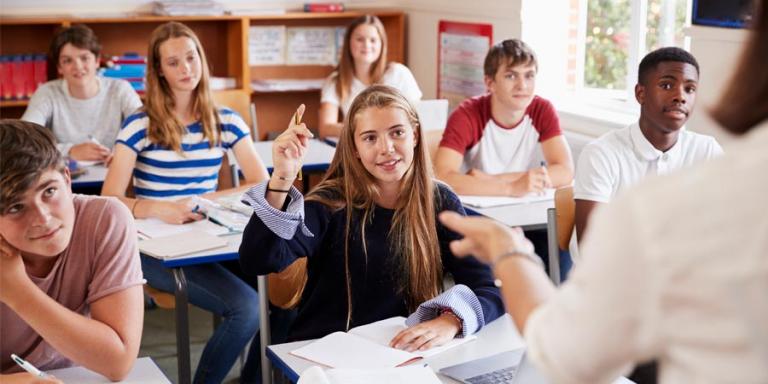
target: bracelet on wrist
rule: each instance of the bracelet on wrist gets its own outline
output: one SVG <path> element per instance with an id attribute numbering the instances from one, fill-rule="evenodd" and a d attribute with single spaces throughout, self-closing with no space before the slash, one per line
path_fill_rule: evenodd
<path id="1" fill-rule="evenodd" d="M 441 310 L 440 315 L 446 315 L 452 318 L 457 322 L 459 329 L 459 333 L 461 333 L 463 328 L 463 320 L 457 315 L 450 308 L 446 308 Z"/>
<path id="2" fill-rule="evenodd" d="M 544 265 L 542 260 L 534 253 L 529 253 L 517 250 L 507 252 L 500 255 L 496 258 L 494 263 L 492 264 L 492 268 L 496 268 L 499 264 L 505 260 L 519 257 L 534 263 L 543 269 L 544 269 Z M 497 278 L 494 281 L 494 285 L 499 288 L 502 287 L 502 281 Z"/>
<path id="3" fill-rule="evenodd" d="M 513 251 L 502 253 L 501 255 L 497 256 L 493 264 L 493 268 L 494 267 L 499 264 L 503 261 L 510 258 L 515 258 L 519 257 L 530 261 L 542 268 L 544 268 L 543 261 L 534 253 L 530 253 L 518 250 L 513 250 Z"/>
<path id="4" fill-rule="evenodd" d="M 279 180 L 284 181 L 293 181 L 297 178 L 295 177 L 289 177 L 273 174 L 270 176 L 276 178 Z"/>
<path id="5" fill-rule="evenodd" d="M 284 189 L 286 190 L 280 189 L 272 188 L 268 186 L 267 189 L 267 191 L 271 192 L 286 193 L 286 194 L 290 192 L 290 190 L 288 189 Z"/>

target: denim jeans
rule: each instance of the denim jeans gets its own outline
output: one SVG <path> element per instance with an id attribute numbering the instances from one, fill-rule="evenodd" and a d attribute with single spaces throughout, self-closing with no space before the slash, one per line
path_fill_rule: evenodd
<path id="1" fill-rule="evenodd" d="M 259 301 L 257 292 L 242 280 L 218 264 L 212 263 L 182 267 L 187 281 L 189 302 L 221 317 L 222 321 L 206 344 L 194 375 L 193 383 L 221 383 L 246 345 L 259 329 Z M 174 279 L 170 269 L 163 267 L 160 260 L 142 255 L 141 260 L 144 277 L 152 287 L 170 293 L 174 292 Z M 257 343 L 252 343 L 257 346 L 249 351 L 247 361 L 259 362 L 260 358 Z M 259 380 L 256 378 L 242 378 L 248 381 Z"/>

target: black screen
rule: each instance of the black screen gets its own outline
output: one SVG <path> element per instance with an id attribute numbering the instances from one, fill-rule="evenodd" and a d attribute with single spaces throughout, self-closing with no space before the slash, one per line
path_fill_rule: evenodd
<path id="1" fill-rule="evenodd" d="M 747 26 L 751 20 L 753 7 L 752 0 L 694 0 L 693 9 L 693 24 L 737 28 L 742 28 Z"/>

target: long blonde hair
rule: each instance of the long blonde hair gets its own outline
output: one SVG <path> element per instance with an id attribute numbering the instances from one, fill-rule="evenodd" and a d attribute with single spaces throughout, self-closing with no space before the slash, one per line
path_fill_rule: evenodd
<path id="1" fill-rule="evenodd" d="M 190 28 L 180 22 L 168 22 L 157 27 L 151 34 L 148 55 L 147 78 L 147 94 L 144 108 L 149 118 L 149 125 L 147 131 L 147 136 L 151 142 L 168 147 L 176 151 L 181 151 L 181 141 L 186 128 L 174 113 L 175 99 L 172 91 L 167 81 L 161 74 L 161 68 L 160 45 L 171 38 L 187 37 L 193 41 L 201 61 L 201 78 L 193 94 L 192 103 L 192 108 L 198 115 L 202 125 L 204 138 L 209 142 L 211 147 L 219 141 L 220 137 L 219 121 L 209 88 L 209 68 L 204 50 L 198 38 Z"/>
<path id="2" fill-rule="evenodd" d="M 395 253 L 401 286 L 405 293 L 407 308 L 412 312 L 423 302 L 436 296 L 442 288 L 443 267 L 439 249 L 435 219 L 436 209 L 436 190 L 428 153 L 416 110 L 400 92 L 389 86 L 375 85 L 368 88 L 355 98 L 343 127 L 337 149 L 329 169 L 324 178 L 307 197 L 307 201 L 317 201 L 338 210 L 346 208 L 345 244 L 344 252 L 348 309 L 347 330 L 351 325 L 352 303 L 349 269 L 349 239 L 353 222 L 360 224 L 360 233 L 363 240 L 363 251 L 367 259 L 367 245 L 365 241 L 365 225 L 371 221 L 378 191 L 375 178 L 365 168 L 356 154 L 354 136 L 358 116 L 368 108 L 392 108 L 404 111 L 414 130 L 417 140 L 414 150 L 413 162 L 401 181 L 401 190 L 396 203 L 392 226 L 389 231 L 390 249 Z M 354 220 L 354 211 L 362 210 L 362 216 Z"/>
<path id="3" fill-rule="evenodd" d="M 374 26 L 379 35 L 382 45 L 379 57 L 373 64 L 370 69 L 369 74 L 374 85 L 381 80 L 387 67 L 387 37 L 385 29 L 380 19 L 373 15 L 364 15 L 352 21 L 347 28 L 343 45 L 342 52 L 339 63 L 336 69 L 337 72 L 336 91 L 340 101 L 342 104 L 349 97 L 352 82 L 355 76 L 355 66 L 351 51 L 351 44 L 352 34 L 358 26 L 365 25 L 370 25 Z"/>

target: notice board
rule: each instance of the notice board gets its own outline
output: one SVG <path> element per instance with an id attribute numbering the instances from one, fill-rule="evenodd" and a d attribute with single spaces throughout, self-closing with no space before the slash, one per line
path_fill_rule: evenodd
<path id="1" fill-rule="evenodd" d="M 438 29 L 438 42 L 437 99 L 448 99 L 451 112 L 464 99 L 484 93 L 486 89 L 483 77 L 483 65 L 485 56 L 491 45 L 493 28 L 491 24 L 455 22 L 440 20 Z"/>

